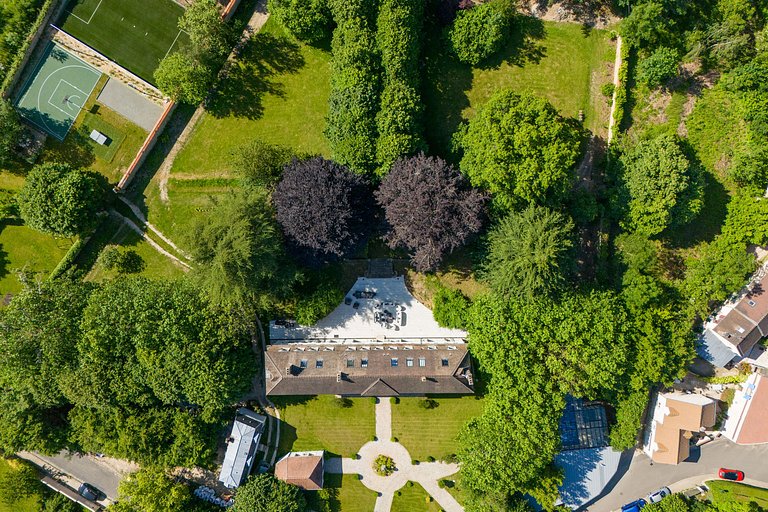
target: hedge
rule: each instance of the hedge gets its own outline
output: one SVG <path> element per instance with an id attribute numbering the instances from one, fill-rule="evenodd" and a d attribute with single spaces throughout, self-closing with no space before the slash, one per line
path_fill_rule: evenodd
<path id="1" fill-rule="evenodd" d="M 18 50 L 12 62 L 8 67 L 0 89 L 3 96 L 9 95 L 11 91 L 16 73 L 24 61 L 25 56 L 31 45 L 36 42 L 34 35 L 46 21 L 49 12 L 55 9 L 59 0 L 46 0 L 39 12 L 35 21 L 31 26 L 26 38 L 21 46 Z"/>
<path id="2" fill-rule="evenodd" d="M 626 114 L 628 90 L 629 86 L 629 79 L 630 59 L 633 54 L 632 46 L 624 42 L 621 49 L 621 66 L 618 73 L 619 83 L 615 90 L 614 123 L 614 134 L 617 135 L 620 131 Z"/>
<path id="3" fill-rule="evenodd" d="M 325 133 L 330 145 L 334 160 L 360 173 L 367 173 L 375 168 L 376 128 L 376 115 L 379 105 L 380 81 L 380 60 L 375 43 L 375 33 L 372 28 L 376 4 L 375 0 L 335 0 L 330 2 L 331 11 L 337 26 L 332 38 L 332 52 L 333 56 L 329 108 Z"/>
<path id="4" fill-rule="evenodd" d="M 379 112 L 376 119 L 379 136 L 376 149 L 379 175 L 386 174 L 395 160 L 402 156 L 411 155 L 427 149 L 423 137 L 423 105 L 419 91 L 420 86 L 418 65 L 423 27 L 424 8 L 422 0 L 383 0 L 378 19 L 377 41 L 381 54 L 385 77 Z"/>
<path id="5" fill-rule="evenodd" d="M 78 237 L 71 247 L 53 270 L 49 276 L 49 279 L 52 280 L 62 276 L 74 263 L 83 248 L 88 242 L 90 240 L 90 236 L 85 237 Z"/>

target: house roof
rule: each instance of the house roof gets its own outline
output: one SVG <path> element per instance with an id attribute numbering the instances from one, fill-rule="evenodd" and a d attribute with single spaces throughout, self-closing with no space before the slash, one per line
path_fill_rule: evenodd
<path id="1" fill-rule="evenodd" d="M 299 487 L 305 490 L 318 490 L 323 488 L 324 461 L 323 456 L 324 451 L 316 451 L 312 452 L 290 452 L 278 461 L 275 466 L 275 476 L 279 479 L 288 483 Z"/>
<path id="2" fill-rule="evenodd" d="M 300 341 L 320 341 L 327 340 L 342 343 L 357 340 L 403 340 L 410 342 L 425 339 L 441 342 L 450 343 L 465 339 L 467 335 L 465 331 L 441 327 L 434 319 L 431 311 L 408 291 L 403 276 L 391 278 L 373 278 L 361 277 L 349 291 L 344 301 L 326 317 L 311 326 L 302 326 L 282 321 L 270 321 L 270 339 L 273 344 L 288 343 Z M 382 314 L 391 315 L 391 321 L 385 322 L 376 320 Z"/>
<path id="3" fill-rule="evenodd" d="M 369 344 L 350 346 L 332 346 L 320 344 L 268 345 L 265 357 L 267 395 L 306 395 L 329 394 L 351 396 L 383 396 L 445 394 L 473 394 L 474 390 L 471 364 L 466 344 L 460 343 L 453 345 L 404 345 L 375 342 Z"/>
<path id="4" fill-rule="evenodd" d="M 768 335 L 768 272 L 758 280 L 750 284 L 746 291 L 736 303 L 722 317 L 717 319 L 713 330 L 726 342 L 733 345 L 741 356 L 747 355 L 759 340 Z"/>
<path id="5" fill-rule="evenodd" d="M 555 456 L 555 464 L 563 470 L 563 481 L 559 489 L 560 501 L 565 505 L 573 509 L 578 509 L 586 505 L 600 495 L 617 472 L 621 457 L 621 452 L 614 451 L 611 447 L 600 447 L 569 451 L 564 451 Z"/>
<path id="6" fill-rule="evenodd" d="M 729 343 L 710 329 L 706 329 L 697 341 L 696 349 L 699 356 L 713 365 L 720 368 L 724 367 L 738 355 L 736 347 Z"/>
<path id="7" fill-rule="evenodd" d="M 768 443 L 768 378 L 758 373 L 753 373 L 741 387 L 736 394 L 733 402 L 728 412 L 728 418 L 724 429 L 725 435 L 738 444 L 749 444 Z"/>
<path id="8" fill-rule="evenodd" d="M 253 464 L 255 455 L 266 420 L 266 417 L 255 413 L 245 408 L 240 408 L 237 412 L 233 425 L 231 434 L 228 439 L 228 444 L 221 470 L 219 480 L 228 488 L 237 488 L 249 474 Z"/>
<path id="9" fill-rule="evenodd" d="M 561 439 L 561 449 L 565 451 L 604 447 L 608 445 L 608 421 L 603 404 L 586 402 L 580 399 L 569 396 L 566 399 L 566 405 L 560 420 L 559 427 Z"/>
<path id="10" fill-rule="evenodd" d="M 676 464 L 681 462 L 689 457 L 689 440 L 692 432 L 697 432 L 704 428 L 712 427 L 716 420 L 716 402 L 710 398 L 699 394 L 675 393 L 664 393 L 658 396 L 653 416 L 652 435 L 650 442 L 651 456 L 653 460 L 660 463 Z"/>

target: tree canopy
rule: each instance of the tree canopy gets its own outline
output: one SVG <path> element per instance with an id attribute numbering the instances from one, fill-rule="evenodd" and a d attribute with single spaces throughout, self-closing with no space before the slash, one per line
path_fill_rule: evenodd
<path id="1" fill-rule="evenodd" d="M 551 294 L 563 284 L 570 265 L 569 259 L 574 227 L 572 221 L 562 214 L 544 207 L 530 206 L 521 212 L 510 214 L 500 220 L 488 236 L 489 248 L 488 257 L 484 265 L 484 278 L 497 293 L 505 297 L 523 296 L 531 298 L 541 295 Z"/>
<path id="2" fill-rule="evenodd" d="M 0 166 L 7 165 L 11 158 L 21 132 L 21 126 L 19 120 L 18 115 L 8 100 L 0 99 Z"/>
<path id="3" fill-rule="evenodd" d="M 17 197 L 20 215 L 27 225 L 39 231 L 60 237 L 69 237 L 88 232 L 95 227 L 97 220 L 96 213 L 102 208 L 104 193 L 102 181 L 96 173 L 71 168 L 68 164 L 56 163 L 44 163 L 33 168 L 27 176 L 24 184 Z"/>
<path id="4" fill-rule="evenodd" d="M 391 171 L 382 181 L 375 197 L 384 209 L 389 229 L 385 239 L 391 248 L 403 247 L 413 252 L 411 262 L 418 271 L 435 270 L 446 255 L 463 244 L 482 227 L 485 199 L 481 193 L 470 188 L 458 171 L 441 159 L 420 154 L 414 157 L 401 159 L 394 163 Z"/>
<path id="5" fill-rule="evenodd" d="M 507 0 L 491 0 L 469 9 L 459 10 L 453 24 L 448 31 L 447 36 L 451 49 L 461 62 L 473 65 L 478 65 L 500 51 L 509 38 L 511 31 L 511 25 L 514 14 L 514 6 Z"/>
<path id="6" fill-rule="evenodd" d="M 320 157 L 304 160 L 295 160 L 285 167 L 282 178 L 273 194 L 277 219 L 288 241 L 302 261 L 316 265 L 320 263 L 349 255 L 363 238 L 369 223 L 372 199 L 367 182 L 361 177 L 343 166 Z"/>
<path id="7" fill-rule="evenodd" d="M 572 122 L 561 117 L 550 103 L 543 99 L 527 94 L 520 95 L 509 90 L 502 90 L 493 95 L 490 99 L 470 121 L 464 133 L 458 136 L 458 143 L 464 152 L 460 167 L 467 175 L 474 186 L 486 188 L 493 194 L 495 202 L 505 210 L 529 203 L 541 204 L 561 198 L 570 187 L 573 168 L 580 153 L 581 134 L 579 128 Z"/>
<path id="8" fill-rule="evenodd" d="M 138 471 L 129 475 L 120 482 L 118 490 L 118 501 L 108 507 L 108 512 L 165 512 L 170 511 L 183 512 L 191 509 L 192 496 L 188 486 L 178 483 L 174 483 L 163 470 L 155 468 L 143 468 Z"/>
<path id="9" fill-rule="evenodd" d="M 668 228 L 685 225 L 692 221 L 703 208 L 704 180 L 701 168 L 688 158 L 676 137 L 664 134 L 654 139 L 639 143 L 622 157 L 625 195 L 629 200 L 626 224 L 628 228 L 648 236 L 658 235 Z M 623 197 L 619 200 L 624 203 Z"/>
<path id="10" fill-rule="evenodd" d="M 235 503 L 233 508 L 234 512 L 304 512 L 306 508 L 306 502 L 301 490 L 296 487 L 275 478 L 271 473 L 250 476 L 245 483 L 238 488 L 236 495 Z"/>
<path id="11" fill-rule="evenodd" d="M 177 101 L 189 104 L 198 104 L 204 100 L 212 80 L 211 71 L 207 66 L 194 59 L 191 55 L 181 52 L 175 52 L 163 59 L 154 73 L 154 77 L 161 91 Z"/>
<path id="12" fill-rule="evenodd" d="M 310 44 L 317 44 L 329 39 L 333 25 L 333 22 L 327 0 L 269 0 L 268 11 L 298 39 Z"/>
<path id="13" fill-rule="evenodd" d="M 241 177 L 246 186 L 274 187 L 280 180 L 285 166 L 290 163 L 294 155 L 292 150 L 282 146 L 269 144 L 260 140 L 255 139 L 238 147 L 234 153 L 232 164 Z"/>

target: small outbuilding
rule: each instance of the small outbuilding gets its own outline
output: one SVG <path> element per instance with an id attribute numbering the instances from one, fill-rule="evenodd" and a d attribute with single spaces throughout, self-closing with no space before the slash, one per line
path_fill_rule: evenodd
<path id="1" fill-rule="evenodd" d="M 287 454 L 278 461 L 275 466 L 275 475 L 278 479 L 307 491 L 319 490 L 323 488 L 324 470 L 324 451 L 297 452 L 291 452 Z"/>
<path id="2" fill-rule="evenodd" d="M 266 417 L 245 408 L 240 408 L 237 412 L 231 434 L 227 440 L 227 448 L 219 479 L 226 488 L 237 488 L 245 479 L 250 474 L 266 421 Z"/>

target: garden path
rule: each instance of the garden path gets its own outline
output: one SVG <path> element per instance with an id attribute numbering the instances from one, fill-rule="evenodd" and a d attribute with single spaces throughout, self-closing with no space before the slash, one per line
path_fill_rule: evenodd
<path id="1" fill-rule="evenodd" d="M 375 408 L 376 422 L 376 440 L 363 445 L 355 458 L 331 458 L 326 463 L 326 472 L 333 473 L 358 474 L 363 485 L 379 493 L 373 512 L 389 512 L 396 492 L 410 481 L 420 484 L 446 512 L 463 512 L 463 508 L 449 492 L 439 486 L 438 481 L 458 472 L 459 465 L 442 462 L 422 462 L 414 464 L 408 450 L 399 443 L 392 440 L 392 419 L 390 398 L 378 398 Z M 380 454 L 392 458 L 397 468 L 394 473 L 388 476 L 380 476 L 374 469 L 374 461 Z"/>

